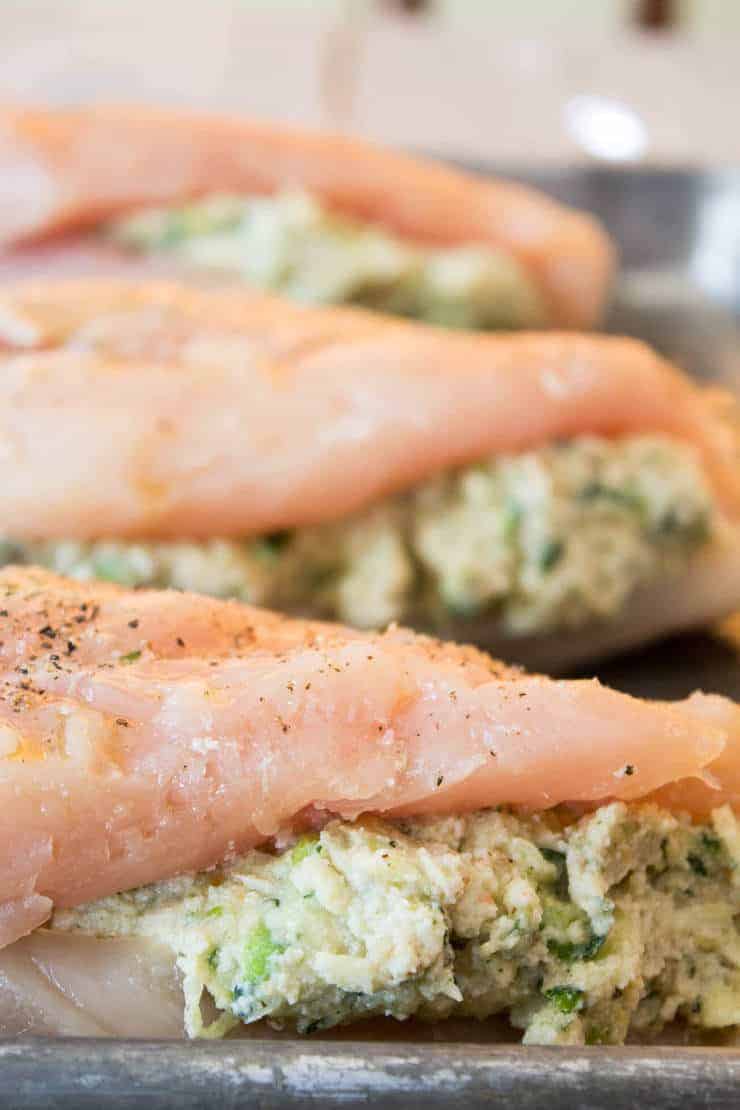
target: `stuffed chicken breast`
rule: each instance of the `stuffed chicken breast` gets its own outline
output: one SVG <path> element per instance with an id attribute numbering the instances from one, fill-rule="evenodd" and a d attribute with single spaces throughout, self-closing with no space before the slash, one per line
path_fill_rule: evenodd
<path id="1" fill-rule="evenodd" d="M 476 651 L 399 630 L 372 635 L 182 593 L 124 590 L 12 567 L 0 573 L 0 844 L 0 940 L 0 1018 L 4 1031 L 217 1035 L 264 1018 L 308 1032 L 368 1016 L 508 1015 L 530 1043 L 618 1043 L 628 1035 L 649 1036 L 677 1018 L 697 1030 L 732 1030 L 740 1020 L 737 869 L 740 835 L 734 812 L 740 792 L 739 709 L 722 698 L 699 694 L 676 704 L 642 702 L 588 681 L 554 681 L 513 670 Z M 116 993 L 106 1005 L 104 983 Z"/>
<path id="2" fill-rule="evenodd" d="M 0 300 L 0 336 L 4 341 L 0 435 L 5 457 L 5 485 L 0 514 L 4 561 L 39 563 L 76 577 L 191 589 L 372 628 L 399 621 L 497 646 L 505 656 L 557 668 L 727 614 L 740 602 L 737 432 L 730 403 L 697 386 L 642 344 L 623 339 L 566 334 L 465 336 L 346 309 L 310 309 L 237 291 L 204 291 L 174 284 L 98 282 L 18 286 Z"/>
<path id="3" fill-rule="evenodd" d="M 6 245 L 0 276 L 133 273 L 238 280 L 303 301 L 358 304 L 449 326 L 475 328 L 590 327 L 602 314 L 614 265 L 614 248 L 597 222 L 520 185 L 482 179 L 347 137 L 285 129 L 235 118 L 213 118 L 137 108 L 99 108 L 64 111 L 11 110 L 0 112 L 0 241 Z"/>

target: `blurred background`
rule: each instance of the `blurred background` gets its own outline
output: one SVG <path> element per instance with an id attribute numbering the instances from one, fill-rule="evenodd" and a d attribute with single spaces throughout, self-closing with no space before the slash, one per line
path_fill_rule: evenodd
<path id="1" fill-rule="evenodd" d="M 72 105 L 96 99 L 184 104 L 254 113 L 294 123 L 352 129 L 388 142 L 465 159 L 534 166 L 571 164 L 724 165 L 740 162 L 740 132 L 735 117 L 740 98 L 740 2 L 734 0 L 393 0 L 0 0 L 0 97 L 4 100 Z"/>

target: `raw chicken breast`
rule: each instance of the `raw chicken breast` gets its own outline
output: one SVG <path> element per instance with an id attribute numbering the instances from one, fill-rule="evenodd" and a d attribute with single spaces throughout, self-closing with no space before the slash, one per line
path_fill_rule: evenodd
<path id="1" fill-rule="evenodd" d="M 666 705 L 635 700 L 590 681 L 554 681 L 509 669 L 476 650 L 421 637 L 400 628 L 369 636 L 332 625 L 292 620 L 241 605 L 171 592 L 133 592 L 102 584 L 79 584 L 40 571 L 9 567 L 0 574 L 2 700 L 0 704 L 0 902 L 0 942 L 7 944 L 44 922 L 52 910 L 219 862 L 237 851 L 328 815 L 456 813 L 504 803 L 540 809 L 563 803 L 592 804 L 608 798 L 638 799 L 673 783 L 673 805 L 683 806 L 680 783 L 706 773 L 724 790 L 740 789 L 734 716 L 719 698 Z"/>
<path id="2" fill-rule="evenodd" d="M 345 136 L 284 129 L 243 119 L 194 116 L 174 111 L 101 107 L 61 111 L 4 109 L 0 114 L 0 242 L 10 245 L 88 228 L 139 206 L 179 202 L 206 193 L 268 194 L 297 187 L 313 194 L 335 212 L 380 226 L 410 241 L 454 246 L 477 244 L 510 253 L 532 278 L 545 302 L 552 326 L 591 327 L 602 314 L 614 265 L 614 251 L 609 238 L 594 218 L 567 208 L 523 185 L 481 178 Z M 60 253 L 68 247 L 60 240 Z"/>
<path id="3" fill-rule="evenodd" d="M 728 514 L 736 517 L 740 503 L 737 429 L 725 417 L 726 400 L 696 385 L 642 343 L 627 339 L 569 334 L 463 335 L 347 309 L 308 309 L 236 290 L 208 291 L 175 284 L 90 281 L 19 287 L 0 298 L 0 335 L 10 351 L 2 360 L 0 430 L 5 462 L 0 528 L 10 538 L 184 538 L 243 536 L 337 519 L 449 468 L 579 435 L 620 436 L 659 432 L 693 443 Z"/>

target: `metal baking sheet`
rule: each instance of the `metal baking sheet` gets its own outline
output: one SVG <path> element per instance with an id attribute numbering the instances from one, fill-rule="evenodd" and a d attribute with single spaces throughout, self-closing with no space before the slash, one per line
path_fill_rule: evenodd
<path id="1" fill-rule="evenodd" d="M 637 1104 L 649 1110 L 737 1109 L 740 1099 L 740 1053 L 714 1049 L 516 1049 L 498 1046 L 462 1045 L 308 1044 L 259 1042 L 193 1043 L 63 1041 L 0 1045 L 0 1106 L 38 1110 L 65 1107 L 76 1110 L 132 1110 L 146 1106 L 148 1110 L 216 1108 L 222 1110 L 376 1106 L 388 1110 L 415 1110 L 504 1106 L 522 1110 L 633 1110 Z"/>
<path id="2" fill-rule="evenodd" d="M 740 1106 L 740 1050 L 725 1047 L 529 1048 L 495 1041 L 502 1031 L 492 1024 L 443 1023 L 433 1028 L 388 1022 L 302 1039 L 256 1029 L 244 1039 L 196 1043 L 69 1039 L 0 1041 L 0 1106 L 27 1110 L 104 1108 L 111 1110 L 217 1107 L 223 1110 L 239 1107 L 271 1108 L 375 1105 L 383 1108 L 480 1107 L 506 1103 L 522 1110 L 545 1107 L 551 1110 L 629 1110 L 637 1104 L 656 1110 L 702 1106 L 720 1109 Z M 740 172 L 705 173 L 595 170 L 540 174 L 508 169 L 512 177 L 529 180 L 562 199 L 597 212 L 621 244 L 623 267 L 607 328 L 645 338 L 697 376 L 740 391 Z M 698 687 L 740 698 L 740 663 L 729 642 L 708 634 L 679 638 L 599 668 L 600 677 L 618 687 L 644 696 L 679 697 Z"/>

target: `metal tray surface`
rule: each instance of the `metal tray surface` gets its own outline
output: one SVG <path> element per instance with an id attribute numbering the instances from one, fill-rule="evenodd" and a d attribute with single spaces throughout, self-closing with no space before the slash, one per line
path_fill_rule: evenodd
<path id="1" fill-rule="evenodd" d="M 740 1050 L 719 1047 L 531 1048 L 491 1041 L 494 1031 L 461 1023 L 429 1029 L 377 1022 L 336 1035 L 299 1039 L 259 1029 L 245 1038 L 217 1043 L 28 1039 L 0 1042 L 0 1106 L 26 1110 L 106 1108 L 112 1110 L 213 1107 L 271 1108 L 370 1105 L 401 1110 L 429 1107 L 481 1107 L 504 1103 L 522 1110 L 545 1107 L 551 1110 L 629 1110 L 640 1104 L 653 1110 L 694 1107 L 740 1107 Z M 563 200 L 598 213 L 618 241 L 622 254 L 622 273 L 615 292 L 607 330 L 643 337 L 697 376 L 740 391 L 740 171 L 712 172 L 590 170 L 541 173 L 496 166 L 494 171 L 532 182 Z M 618 687 L 643 696 L 679 697 L 698 687 L 740 698 L 740 664 L 731 645 L 708 634 L 679 638 L 599 668 L 600 677 Z"/>
<path id="2" fill-rule="evenodd" d="M 551 1049 L 472 1045 L 392 1046 L 380 1043 L 352 1045 L 263 1041 L 248 1045 L 237 1042 L 190 1044 L 63 1040 L 0 1044 L 0 1106 L 38 1110 L 65 1107 L 76 1110 L 133 1110 L 147 1105 L 148 1110 L 212 1108 L 219 1110 L 376 1106 L 388 1110 L 414 1110 L 505 1106 L 520 1110 L 631 1110 L 640 1103 L 648 1110 L 692 1110 L 699 1107 L 735 1110 L 740 1102 L 740 1053 L 711 1049 Z"/>
<path id="3" fill-rule="evenodd" d="M 621 255 L 621 271 L 615 287 L 606 330 L 645 339 L 692 374 L 740 390 L 740 168 L 713 173 L 663 170 L 592 170 L 514 174 L 566 202 L 598 214 L 617 242 Z"/>

